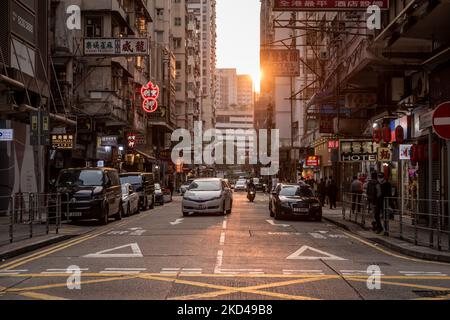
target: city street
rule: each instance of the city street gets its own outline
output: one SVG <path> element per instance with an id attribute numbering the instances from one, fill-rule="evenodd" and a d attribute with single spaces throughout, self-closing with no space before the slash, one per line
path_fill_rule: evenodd
<path id="1" fill-rule="evenodd" d="M 83 236 L 3 262 L 0 266 L 0 299 L 155 299 L 159 300 L 228 299 L 301 299 L 397 299 L 450 298 L 450 264 L 423 261 L 401 255 L 370 243 L 327 222 L 291 221 L 274 221 L 268 214 L 268 196 L 258 193 L 254 203 L 248 202 L 244 193 L 234 192 L 233 214 L 224 217 L 216 215 L 182 217 L 180 197 L 175 197 L 173 202 L 125 219 L 97 229 Z M 370 290 L 367 285 L 368 267 L 376 265 L 381 269 L 381 288 Z M 81 270 L 81 289 L 68 290 L 67 281 L 71 274 L 65 271 L 76 266 Z"/>

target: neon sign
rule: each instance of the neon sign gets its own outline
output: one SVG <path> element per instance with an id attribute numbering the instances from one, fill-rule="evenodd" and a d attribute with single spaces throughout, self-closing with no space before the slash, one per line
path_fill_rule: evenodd
<path id="1" fill-rule="evenodd" d="M 151 113 L 155 112 L 158 108 L 158 104 L 157 99 L 159 97 L 160 91 L 159 87 L 155 85 L 151 82 L 150 81 L 147 85 L 142 87 L 141 90 L 141 95 L 144 101 L 142 106 L 144 110 L 148 113 Z"/>

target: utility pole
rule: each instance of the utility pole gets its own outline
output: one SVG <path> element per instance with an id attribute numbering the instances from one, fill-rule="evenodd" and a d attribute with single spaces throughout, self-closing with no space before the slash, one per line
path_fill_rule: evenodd
<path id="1" fill-rule="evenodd" d="M 294 87 L 295 77 L 291 75 L 290 80 L 290 100 L 291 134 L 291 147 L 289 153 L 290 174 L 292 182 L 296 182 L 296 156 L 294 148 L 294 96 L 295 92 L 294 91 Z M 294 51 L 296 48 L 296 38 L 294 37 L 295 33 L 295 23 L 297 16 L 296 12 L 292 12 L 291 15 L 292 38 L 291 47 Z"/>

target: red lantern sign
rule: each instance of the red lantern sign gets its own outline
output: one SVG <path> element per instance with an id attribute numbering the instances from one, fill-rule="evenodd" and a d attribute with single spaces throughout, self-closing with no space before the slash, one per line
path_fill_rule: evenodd
<path id="1" fill-rule="evenodd" d="M 143 102 L 143 108 L 145 112 L 151 113 L 155 112 L 158 108 L 158 104 L 157 99 L 159 97 L 160 91 L 159 87 L 155 85 L 151 82 L 150 81 L 147 85 L 142 87 L 141 90 L 141 95 L 144 101 Z"/>
<path id="2" fill-rule="evenodd" d="M 399 125 L 399 126 L 396 127 L 395 132 L 396 142 L 400 144 L 402 144 L 404 141 L 404 131 L 403 127 Z"/>
<path id="3" fill-rule="evenodd" d="M 378 128 L 374 128 L 373 131 L 373 138 L 374 142 L 379 143 L 381 140 L 381 130 Z"/>
<path id="4" fill-rule="evenodd" d="M 382 137 L 384 142 L 386 143 L 390 143 L 391 141 L 391 132 L 389 128 L 385 124 L 382 129 Z"/>

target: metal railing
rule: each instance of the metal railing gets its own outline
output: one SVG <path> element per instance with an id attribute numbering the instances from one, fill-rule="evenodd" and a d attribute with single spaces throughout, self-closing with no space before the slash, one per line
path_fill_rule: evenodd
<path id="1" fill-rule="evenodd" d="M 39 193 L 17 193 L 10 196 L 0 196 L 0 245 L 30 238 L 41 235 L 53 233 L 58 234 L 62 225 L 62 217 L 67 215 L 62 213 L 68 209 L 67 205 L 69 197 L 65 194 Z"/>
<path id="2" fill-rule="evenodd" d="M 397 238 L 408 241 L 416 245 L 427 246 L 440 250 L 450 250 L 450 241 L 449 202 L 444 200 L 416 199 L 403 199 L 399 197 L 385 197 L 380 210 L 384 231 L 384 235 Z M 369 202 L 365 194 L 344 193 L 342 203 L 342 211 L 343 219 L 356 223 L 364 228 L 372 228 L 372 224 L 374 217 L 375 206 Z"/>

